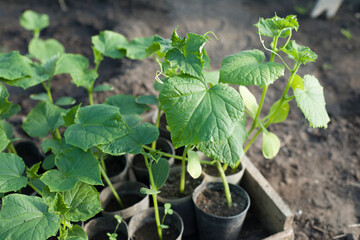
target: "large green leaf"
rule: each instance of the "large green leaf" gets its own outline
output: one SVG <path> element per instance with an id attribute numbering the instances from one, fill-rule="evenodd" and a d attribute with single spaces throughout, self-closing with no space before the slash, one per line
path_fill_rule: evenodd
<path id="1" fill-rule="evenodd" d="M 127 46 L 128 42 L 126 38 L 121 34 L 111 31 L 107 30 L 102 32 L 98 35 L 92 37 L 92 43 L 95 49 L 101 53 L 105 56 L 110 57 L 114 59 L 120 59 L 124 57 L 125 56 L 125 52 L 124 48 Z"/>
<path id="2" fill-rule="evenodd" d="M 44 173 L 41 179 L 50 189 L 50 191 L 66 191 L 72 189 L 79 181 L 94 185 L 102 185 L 99 163 L 96 159 L 91 152 L 85 152 L 77 148 L 73 148 L 64 150 L 56 156 L 55 163 L 59 170 L 50 170 Z"/>
<path id="3" fill-rule="evenodd" d="M 51 59 L 54 55 L 60 55 L 64 53 L 65 51 L 63 45 L 58 41 L 54 39 L 43 40 L 38 38 L 33 38 L 35 39 L 32 39 L 29 45 L 29 53 L 34 57 L 44 63 Z"/>
<path id="4" fill-rule="evenodd" d="M 37 13 L 34 11 L 30 10 L 26 10 L 20 17 L 20 22 L 21 26 L 25 28 L 27 30 L 37 30 L 39 31 L 49 26 L 49 16 L 45 14 L 41 14 Z"/>
<path id="5" fill-rule="evenodd" d="M 144 104 L 140 104 L 136 102 L 136 97 L 131 95 L 119 94 L 117 95 L 113 95 L 107 98 L 104 103 L 105 104 L 111 105 L 120 108 L 120 114 L 122 115 L 126 115 L 135 114 L 139 115 L 148 110 L 150 110 L 148 106 Z"/>
<path id="6" fill-rule="evenodd" d="M 30 66 L 30 59 L 27 58 L 21 55 L 16 51 L 14 51 L 7 54 L 4 54 L 0 55 L 0 78 L 2 78 L 2 80 L 7 80 L 11 81 L 16 80 L 23 78 L 32 76 L 33 73 Z"/>
<path id="7" fill-rule="evenodd" d="M 94 216 L 102 210 L 98 191 L 92 186 L 88 184 L 79 182 L 75 187 L 70 190 L 66 191 L 62 191 L 57 193 L 51 192 L 46 188 L 43 189 L 44 196 L 45 200 L 48 204 L 53 204 L 57 202 L 57 195 L 59 194 L 62 198 L 67 207 L 66 211 L 63 213 L 68 220 L 76 222 L 77 221 L 85 221 Z M 66 209 L 63 206 L 62 209 Z"/>
<path id="8" fill-rule="evenodd" d="M 3 198 L 3 206 L 0 215 L 0 239 L 5 240 L 23 239 L 42 240 L 47 239 L 52 236 L 55 236 L 60 226 L 60 217 L 57 215 L 49 212 L 46 204 L 43 199 L 33 196 L 29 196 L 18 194 L 12 194 Z"/>
<path id="9" fill-rule="evenodd" d="M 0 193 L 4 193 L 14 191 L 16 191 L 26 186 L 28 181 L 26 177 L 24 176 L 23 175 L 25 169 L 25 165 L 22 159 L 16 155 L 14 154 L 4 153 L 0 153 Z"/>
<path id="10" fill-rule="evenodd" d="M 91 147 L 109 143 L 114 140 L 121 137 L 131 133 L 131 131 L 122 118 L 119 112 L 119 108 L 113 106 L 100 104 L 100 105 L 87 106 L 83 108 L 79 109 L 76 115 L 75 123 L 67 128 L 64 135 L 67 143 L 81 148 L 85 151 Z"/>
<path id="11" fill-rule="evenodd" d="M 300 63 L 305 64 L 309 62 L 315 62 L 315 61 L 317 58 L 317 54 L 315 53 L 309 48 L 298 44 L 293 40 L 287 44 L 286 48 L 282 48 L 282 52 L 283 51 L 287 54 L 289 58 L 299 62 Z"/>
<path id="12" fill-rule="evenodd" d="M 270 18 L 266 19 L 260 18 L 259 22 L 254 25 L 257 27 L 260 34 L 266 36 L 271 37 L 275 37 L 279 36 L 284 38 L 290 35 L 290 31 L 292 30 L 296 30 L 297 31 L 299 26 L 296 15 L 290 15 L 285 18 L 281 18 L 275 15 L 273 18 Z"/>
<path id="13" fill-rule="evenodd" d="M 279 151 L 281 144 L 279 139 L 274 133 L 268 132 L 263 132 L 262 146 L 262 150 L 263 156 L 267 159 L 271 159 L 275 157 Z"/>
<path id="14" fill-rule="evenodd" d="M 126 50 L 126 56 L 129 58 L 134 60 L 139 59 L 144 59 L 147 57 L 146 50 L 148 48 L 152 45 L 154 38 L 153 36 L 149 37 L 143 37 L 135 38 L 130 42 L 124 46 L 124 50 Z"/>
<path id="15" fill-rule="evenodd" d="M 149 144 L 158 139 L 159 135 L 159 130 L 153 125 L 149 123 L 143 123 L 137 126 L 132 129 L 133 133 L 124 136 L 114 140 L 109 143 L 104 145 L 100 145 L 99 148 L 104 152 L 113 155 L 122 155 L 126 153 L 135 154 L 139 154 L 142 150 L 142 145 Z"/>
<path id="16" fill-rule="evenodd" d="M 325 106 L 326 105 L 323 90 L 323 88 L 315 77 L 311 75 L 305 75 L 303 80 L 304 82 L 304 90 L 300 88 L 295 89 L 294 92 L 295 98 L 298 106 L 302 111 L 312 127 L 316 128 L 319 127 L 323 127 L 327 128 L 327 125 L 330 120 L 327 112 Z"/>
<path id="17" fill-rule="evenodd" d="M 243 144 L 247 136 L 246 127 L 245 129 L 246 124 L 246 120 L 245 115 L 242 120 L 238 123 L 229 136 L 219 142 L 207 141 L 209 142 L 203 142 L 196 145 L 198 149 L 206 155 L 222 162 L 228 164 L 233 167 L 241 158 L 244 155 Z"/>
<path id="18" fill-rule="evenodd" d="M 83 87 L 87 89 L 91 88 L 98 75 L 94 70 L 88 70 L 89 64 L 89 60 L 85 57 L 79 54 L 63 54 L 59 59 L 56 64 L 55 74 L 62 74 L 66 73 L 71 75 L 74 83 L 79 87 Z"/>
<path id="19" fill-rule="evenodd" d="M 160 158 L 158 162 L 153 162 L 151 166 L 151 170 L 153 174 L 154 179 L 154 183 L 157 189 L 161 188 L 161 187 L 165 182 L 169 174 L 170 168 L 170 166 L 168 160 L 164 158 Z"/>
<path id="20" fill-rule="evenodd" d="M 68 229 L 68 232 L 66 237 L 65 240 L 88 240 L 88 237 L 86 233 L 82 227 L 78 225 L 72 225 L 74 226 L 70 229 Z"/>
<path id="21" fill-rule="evenodd" d="M 251 85 L 256 85 L 260 87 L 263 87 L 272 83 L 280 77 L 284 75 L 284 66 L 278 63 L 268 62 L 262 63 L 265 59 L 265 54 L 259 50 L 255 49 L 253 50 L 243 51 L 234 55 L 226 57 L 222 62 L 222 65 L 220 71 L 220 82 L 233 84 L 246 86 Z"/>
<path id="22" fill-rule="evenodd" d="M 237 122 L 241 120 L 244 114 L 244 107 L 243 102 L 238 92 L 234 89 L 225 84 L 218 84 L 208 89 L 205 82 L 188 76 L 172 77 L 164 84 L 160 93 L 159 100 L 162 105 L 166 115 L 167 122 L 171 129 L 171 137 L 175 148 L 185 145 L 197 144 L 201 142 L 218 142 L 230 136 L 234 129 Z"/>
<path id="23" fill-rule="evenodd" d="M 200 159 L 198 153 L 194 151 L 190 150 L 186 153 L 188 154 L 188 159 L 187 170 L 191 177 L 195 179 L 201 176 L 202 172 L 202 168 L 200 163 Z"/>
<path id="24" fill-rule="evenodd" d="M 63 116 L 66 112 L 66 110 L 59 107 L 49 102 L 41 102 L 36 105 L 33 109 L 28 115 L 22 125 L 22 126 L 26 133 L 33 137 L 44 137 L 50 132 L 48 131 L 53 131 L 64 124 Z"/>

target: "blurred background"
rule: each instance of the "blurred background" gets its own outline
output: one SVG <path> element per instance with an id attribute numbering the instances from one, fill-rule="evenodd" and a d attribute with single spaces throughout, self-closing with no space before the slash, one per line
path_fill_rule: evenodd
<path id="1" fill-rule="evenodd" d="M 156 34 L 169 39 L 176 26 L 180 35 L 190 32 L 202 34 L 212 30 L 219 40 L 213 38 L 206 46 L 211 59 L 212 70 L 220 69 L 222 58 L 240 51 L 255 48 L 263 50 L 254 25 L 260 17 L 272 17 L 275 13 L 282 18 L 293 13 L 298 16 L 300 27 L 293 35 L 293 39 L 300 44 L 308 46 L 319 55 L 317 61 L 300 68 L 299 75 L 311 74 L 316 76 L 323 86 L 328 110 L 331 120 L 328 129 L 314 129 L 310 127 L 293 100 L 288 120 L 283 123 L 270 127 L 282 140 L 282 147 L 277 157 L 271 160 L 264 159 L 261 153 L 261 138 L 247 154 L 289 206 L 295 215 L 295 239 L 359 239 L 360 229 L 360 61 L 360 0 L 344 0 L 334 17 L 328 19 L 325 12 L 314 19 L 309 16 L 316 3 L 314 0 L 268 0 L 184 0 L 180 1 L 162 0 L 84 0 L 80 1 L 60 0 L 0 0 L 0 51 L 5 52 L 18 49 L 22 54 L 27 54 L 27 46 L 33 34 L 22 29 L 19 23 L 19 17 L 23 11 L 29 9 L 50 15 L 50 26 L 41 32 L 42 38 L 55 38 L 65 46 L 66 52 L 83 54 L 92 61 L 91 37 L 104 30 L 114 30 L 124 35 L 130 40 L 135 37 L 144 37 Z M 95 98 L 99 104 L 109 95 L 120 93 L 134 94 L 155 93 L 153 86 L 157 65 L 153 59 L 139 61 L 106 59 L 99 68 L 100 76 L 97 84 L 107 82 L 114 86 L 114 92 L 98 94 Z M 66 76 L 56 77 L 52 82 L 54 99 L 66 95 L 72 95 L 78 101 L 87 101 L 87 94 L 84 90 L 74 87 Z M 12 100 L 21 105 L 23 115 L 27 114 L 36 102 L 28 99 L 29 94 L 42 92 L 41 87 L 33 87 L 24 92 L 21 88 L 9 87 Z M 281 95 L 285 80 L 283 77 L 269 88 L 267 100 L 264 109 L 266 113 L 274 101 Z M 250 88 L 260 98 L 262 89 Z M 20 119 L 13 119 L 13 124 L 19 124 Z"/>

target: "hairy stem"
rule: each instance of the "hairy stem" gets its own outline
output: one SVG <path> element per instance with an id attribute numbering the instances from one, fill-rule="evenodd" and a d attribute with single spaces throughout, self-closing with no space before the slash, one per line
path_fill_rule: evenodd
<path id="1" fill-rule="evenodd" d="M 42 196 L 42 195 L 41 191 L 36 188 L 31 182 L 28 182 L 28 186 L 29 186 L 36 192 L 41 196 Z"/>
<path id="2" fill-rule="evenodd" d="M 187 147 L 185 147 L 182 157 L 181 172 L 180 185 L 179 190 L 180 194 L 183 194 L 185 190 L 185 186 L 186 170 L 186 156 L 189 148 Z"/>
<path id="3" fill-rule="evenodd" d="M 220 162 L 218 161 L 216 161 L 216 166 L 218 170 L 223 183 L 224 189 L 225 194 L 228 206 L 229 207 L 233 206 L 232 205 L 232 199 L 230 190 L 228 181 L 227 180 L 223 169 Z"/>
<path id="4" fill-rule="evenodd" d="M 124 208 L 124 206 L 118 194 L 113 186 L 111 182 L 101 165 L 100 164 L 100 168 L 102 176 L 106 182 L 107 184 L 110 188 L 115 198 L 119 204 L 122 209 Z"/>
<path id="5" fill-rule="evenodd" d="M 156 127 L 159 128 L 161 115 L 162 108 L 161 104 L 158 109 L 156 124 Z M 155 140 L 152 144 L 152 148 L 155 150 L 156 148 L 157 140 Z"/>

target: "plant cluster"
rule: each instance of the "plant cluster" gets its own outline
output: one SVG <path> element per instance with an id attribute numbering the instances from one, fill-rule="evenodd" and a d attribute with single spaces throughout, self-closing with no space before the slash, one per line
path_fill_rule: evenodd
<path id="1" fill-rule="evenodd" d="M 19 21 L 26 30 L 33 31 L 33 37 L 29 43 L 27 56 L 16 51 L 0 54 L 0 151 L 7 149 L 7 153 L 0 153 L 0 193 L 2 197 L 2 208 L 0 214 L 0 239 L 45 239 L 57 235 L 59 239 L 87 239 L 86 233 L 75 222 L 87 220 L 102 211 L 98 192 L 93 185 L 103 185 L 103 179 L 111 189 L 120 206 L 124 207 L 107 174 L 105 159 L 108 155 L 143 154 L 148 171 L 151 188 L 142 188 L 141 192 L 152 196 L 155 209 L 155 215 L 159 236 L 161 240 L 164 219 L 159 218 L 157 196 L 168 176 L 170 167 L 165 157 L 172 157 L 183 162 L 179 192 L 184 192 L 186 169 L 194 179 L 201 175 L 201 164 L 210 164 L 217 167 L 222 178 L 228 205 L 232 205 L 231 195 L 224 171 L 228 167 L 237 168 L 243 156 L 258 136 L 262 134 L 262 150 L 266 159 L 275 157 L 280 147 L 280 141 L 276 135 L 268 130 L 269 125 L 282 122 L 287 118 L 290 101 L 294 98 L 312 127 L 326 127 L 329 120 L 326 110 L 322 87 L 317 79 L 312 75 L 297 76 L 299 67 L 315 60 L 317 56 L 310 49 L 291 40 L 293 30 L 297 31 L 299 26 L 295 16 L 260 19 L 256 25 L 263 47 L 271 53 L 270 61 L 265 61 L 265 53 L 257 49 L 241 52 L 225 58 L 219 71 L 210 71 L 210 59 L 205 48 L 206 43 L 211 39 L 212 31 L 202 35 L 190 33 L 181 38 L 175 30 L 169 40 L 156 35 L 129 41 L 122 35 L 111 31 L 104 31 L 91 38 L 94 58 L 94 68 L 90 67 L 89 60 L 80 54 L 66 53 L 61 43 L 54 39 L 40 39 L 40 32 L 49 25 L 49 16 L 26 10 Z M 156 75 L 155 89 L 159 91 L 159 96 L 146 96 L 115 95 L 108 97 L 103 104 L 94 104 L 93 92 L 113 90 L 110 85 L 105 84 L 94 87 L 100 65 L 105 57 L 116 59 L 142 59 L 153 56 L 160 68 Z M 43 161 L 28 167 L 17 154 L 13 143 L 19 139 L 14 138 L 12 126 L 5 120 L 19 112 L 20 106 L 9 101 L 9 94 L 3 83 L 25 89 L 41 84 L 46 93 L 29 96 L 39 102 L 26 117 L 22 127 L 29 136 L 42 138 L 42 151 L 48 155 Z M 51 80 L 58 74 L 69 74 L 75 86 L 87 89 L 90 105 L 75 104 L 75 100 L 68 95 L 54 101 L 51 91 Z M 185 147 L 182 157 L 156 150 L 161 112 L 165 113 L 174 148 Z M 290 73 L 283 94 L 272 106 L 268 114 L 261 118 L 261 112 L 268 88 L 275 81 L 284 75 L 286 68 Z M 141 114 L 149 110 L 151 105 L 159 108 L 156 124 L 142 123 Z M 247 89 L 248 85 L 255 85 L 263 89 L 259 105 L 253 94 Z M 28 185 L 37 192 L 38 196 L 26 196 L 20 192 Z M 214 161 L 201 161 L 195 149 L 214 159 Z M 169 205 L 165 205 L 165 214 L 173 214 Z M 265 44 L 261 37 L 268 37 L 272 40 L 270 44 Z M 292 61 L 292 66 L 287 65 L 281 54 Z M 247 117 L 252 121 L 250 129 L 246 129 Z M 239 91 L 227 84 L 239 85 Z M 277 56 L 282 63 L 273 62 Z"/>

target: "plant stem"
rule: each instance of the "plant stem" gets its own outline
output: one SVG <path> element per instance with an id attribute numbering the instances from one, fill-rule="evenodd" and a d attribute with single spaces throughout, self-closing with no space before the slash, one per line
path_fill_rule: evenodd
<path id="1" fill-rule="evenodd" d="M 159 238 L 161 240 L 163 239 L 161 225 L 159 213 L 159 211 L 157 199 L 157 194 L 152 194 L 154 209 L 156 223 L 158 232 Z M 151 168 L 151 166 L 148 161 L 147 157 L 144 154 L 144 158 L 146 166 L 148 170 L 149 175 L 149 179 L 151 187 L 156 191 L 157 191 L 157 187 L 154 180 Z"/>
<path id="2" fill-rule="evenodd" d="M 161 115 L 162 108 L 161 104 L 158 109 L 156 124 L 156 127 L 159 128 Z M 152 144 L 152 148 L 155 150 L 156 148 L 157 140 L 155 140 Z"/>
<path id="3" fill-rule="evenodd" d="M 229 184 L 227 180 L 223 169 L 220 162 L 218 161 L 216 161 L 216 166 L 218 170 L 223 183 L 224 189 L 225 194 L 228 206 L 229 207 L 233 206 L 232 205 L 232 199 L 230 191 Z"/>
<path id="4" fill-rule="evenodd" d="M 109 186 L 115 198 L 119 204 L 122 209 L 124 208 L 124 206 L 118 194 L 113 186 L 111 182 L 101 165 L 100 166 L 101 173 L 108 186 Z"/>
<path id="5" fill-rule="evenodd" d="M 89 104 L 89 105 L 93 105 L 94 104 L 93 99 L 93 89 L 91 88 L 92 89 L 88 89 Z"/>
<path id="6" fill-rule="evenodd" d="M 107 171 L 106 166 L 104 161 L 104 157 L 101 151 L 100 153 L 100 161 L 103 171 L 104 169 L 105 174 L 107 174 Z"/>
<path id="7" fill-rule="evenodd" d="M 13 144 L 14 143 L 10 143 L 8 146 L 8 147 L 14 154 L 18 155 L 16 150 Z"/>
<path id="8" fill-rule="evenodd" d="M 36 188 L 31 182 L 28 182 L 28 185 L 41 196 L 42 196 L 42 195 L 41 191 Z"/>
<path id="9" fill-rule="evenodd" d="M 47 86 L 43 81 L 42 84 L 47 93 L 48 97 L 50 103 L 53 103 L 53 100 L 50 87 L 50 79 L 49 82 L 49 86 Z"/>
<path id="10" fill-rule="evenodd" d="M 185 147 L 182 157 L 181 172 L 180 184 L 179 191 L 180 194 L 183 194 L 185 190 L 185 183 L 186 171 L 185 167 L 186 169 L 186 156 L 189 148 L 187 147 Z"/>

